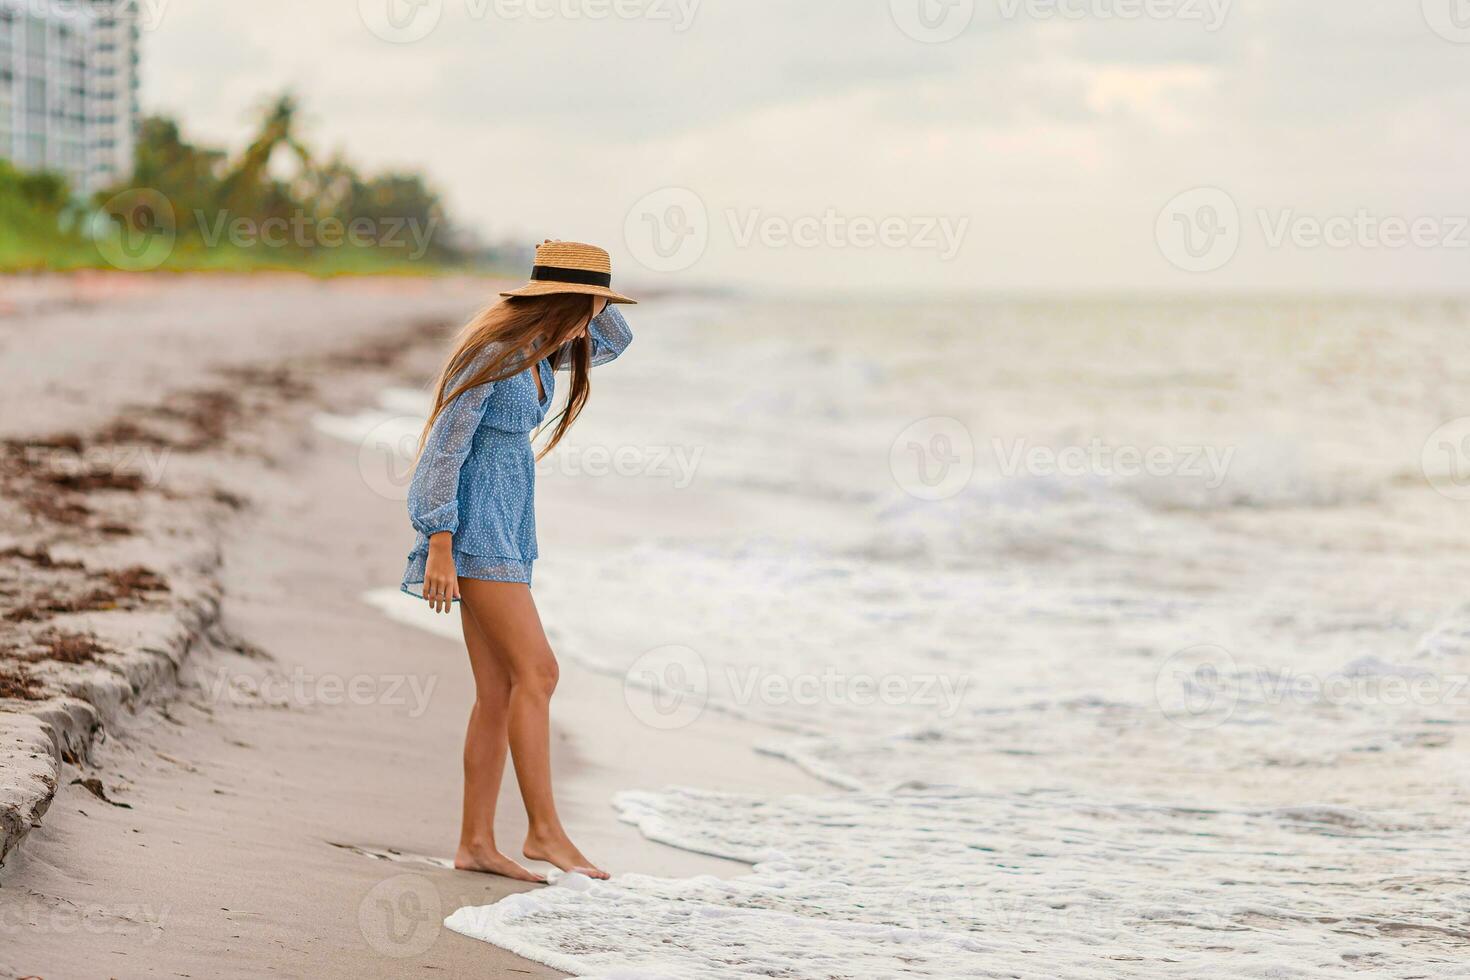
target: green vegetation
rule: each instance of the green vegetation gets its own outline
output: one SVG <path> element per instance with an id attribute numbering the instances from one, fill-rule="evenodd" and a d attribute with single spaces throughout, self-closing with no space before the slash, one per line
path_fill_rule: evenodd
<path id="1" fill-rule="evenodd" d="M 0 159 L 0 269 L 40 267 L 46 265 L 44 257 L 54 255 L 62 268 L 89 264 L 86 245 L 75 233 L 64 230 L 67 225 L 75 222 L 75 215 L 69 212 L 68 195 L 65 180 L 57 175 L 46 173 L 21 173 L 8 162 Z M 91 258 L 98 258 L 93 250 Z"/>
<path id="2" fill-rule="evenodd" d="M 365 176 L 338 154 L 320 161 L 299 135 L 300 106 L 289 93 L 273 100 L 262 113 L 257 135 L 235 160 L 221 149 L 190 144 L 174 120 L 150 116 L 141 126 L 131 184 L 105 190 L 86 203 L 71 199 L 64 180 L 55 174 L 22 173 L 0 160 L 0 270 L 103 268 L 187 271 L 297 270 L 319 275 L 362 274 L 431 274 L 460 269 L 490 270 L 498 263 L 495 251 L 468 244 L 448 219 L 440 198 L 417 173 L 394 172 Z"/>

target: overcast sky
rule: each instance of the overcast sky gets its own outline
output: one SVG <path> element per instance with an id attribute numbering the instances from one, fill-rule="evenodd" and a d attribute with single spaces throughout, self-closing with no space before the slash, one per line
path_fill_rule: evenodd
<path id="1" fill-rule="evenodd" d="M 1454 19 L 1464 0 L 784 0 L 415 0 L 211 0 L 145 0 L 144 109 L 176 115 L 194 137 L 239 147 L 264 96 L 291 86 L 305 99 L 309 142 L 325 150 L 340 148 L 365 166 L 423 169 L 460 219 L 492 237 L 589 239 L 613 251 L 619 282 L 687 282 L 833 290 L 1462 289 L 1470 277 L 1470 17 Z"/>

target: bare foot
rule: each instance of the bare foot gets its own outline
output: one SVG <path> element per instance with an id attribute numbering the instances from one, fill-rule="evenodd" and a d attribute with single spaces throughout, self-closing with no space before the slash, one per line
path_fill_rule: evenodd
<path id="1" fill-rule="evenodd" d="M 546 884 L 546 877 L 523 867 L 517 862 L 504 855 L 494 848 L 481 848 L 460 846 L 453 865 L 457 869 L 498 875 L 517 880 Z"/>
<path id="2" fill-rule="evenodd" d="M 591 878 L 604 880 L 610 878 L 609 873 L 598 868 L 585 858 L 565 834 L 543 835 L 528 834 L 523 847 L 523 855 L 529 859 L 547 862 L 566 872 L 576 872 Z"/>

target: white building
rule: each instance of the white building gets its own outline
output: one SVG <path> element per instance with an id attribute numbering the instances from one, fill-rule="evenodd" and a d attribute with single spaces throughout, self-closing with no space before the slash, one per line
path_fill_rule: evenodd
<path id="1" fill-rule="evenodd" d="M 139 29 L 135 3 L 130 0 L 0 0 L 0 156 L 27 170 L 46 169 L 65 174 L 74 192 L 84 194 L 127 180 L 131 173 L 139 113 L 138 90 Z"/>

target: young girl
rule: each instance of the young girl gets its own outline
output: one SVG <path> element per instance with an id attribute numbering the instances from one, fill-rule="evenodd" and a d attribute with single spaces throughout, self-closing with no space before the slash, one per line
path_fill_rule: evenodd
<path id="1" fill-rule="evenodd" d="M 501 295 L 508 299 L 478 314 L 462 331 L 438 381 L 434 406 L 425 429 L 407 506 L 418 537 L 404 576 L 403 590 L 426 599 L 436 612 L 448 613 L 457 600 L 476 687 L 476 702 L 470 717 L 464 749 L 465 806 L 455 867 L 537 882 L 545 879 L 499 852 L 494 839 L 494 817 L 508 747 L 529 819 L 523 855 L 600 879 L 609 876 L 588 861 L 570 840 L 556 812 L 550 774 L 549 703 L 558 678 L 558 665 L 544 633 L 529 588 L 537 552 L 534 507 L 535 461 L 530 434 L 542 425 L 553 398 L 554 370 L 570 370 L 570 392 L 541 455 L 555 448 L 584 407 L 589 395 L 588 369 L 615 359 L 631 342 L 629 327 L 612 304 L 635 302 L 611 290 L 611 265 L 606 251 L 586 244 L 548 241 L 538 247 L 530 283 Z"/>

